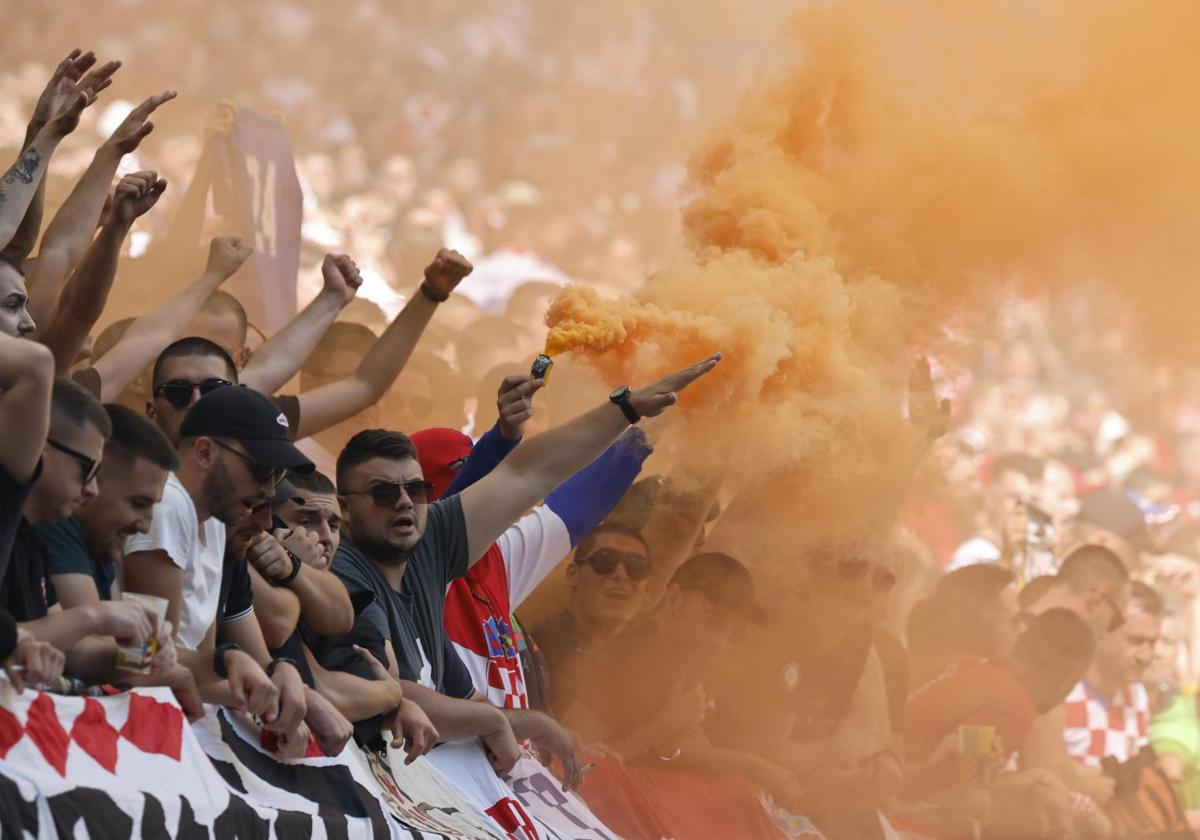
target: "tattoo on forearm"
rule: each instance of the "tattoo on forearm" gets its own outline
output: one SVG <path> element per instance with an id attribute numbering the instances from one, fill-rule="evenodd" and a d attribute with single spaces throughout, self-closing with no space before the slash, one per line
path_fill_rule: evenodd
<path id="1" fill-rule="evenodd" d="M 32 183 L 36 176 L 42 161 L 42 156 L 36 149 L 30 148 L 25 151 L 3 176 L 2 180 L 4 184 L 11 185 L 19 182 L 26 184 Z"/>

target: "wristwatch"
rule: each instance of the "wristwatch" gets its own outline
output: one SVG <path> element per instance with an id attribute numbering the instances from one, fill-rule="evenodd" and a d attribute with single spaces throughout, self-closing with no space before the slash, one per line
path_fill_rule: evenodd
<path id="1" fill-rule="evenodd" d="M 302 561 L 298 556 L 285 546 L 282 546 L 292 563 L 292 570 L 288 575 L 281 579 L 268 579 L 268 583 L 273 586 L 280 587 L 284 587 L 290 585 L 301 572 L 303 565 Z"/>
<path id="2" fill-rule="evenodd" d="M 610 394 L 609 400 L 619 407 L 624 414 L 630 424 L 636 424 L 640 421 L 641 417 L 633 407 L 630 401 L 631 390 L 629 386 L 622 386 Z"/>
<path id="3" fill-rule="evenodd" d="M 214 672 L 222 679 L 228 679 L 228 673 L 225 661 L 225 657 L 228 652 L 242 650 L 237 644 L 231 643 L 226 643 L 217 646 L 214 655 L 213 664 Z"/>

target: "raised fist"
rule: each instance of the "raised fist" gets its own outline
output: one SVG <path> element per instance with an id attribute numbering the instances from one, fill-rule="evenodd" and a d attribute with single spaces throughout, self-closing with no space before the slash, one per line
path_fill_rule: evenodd
<path id="1" fill-rule="evenodd" d="M 253 252 L 253 248 L 239 237 L 232 235 L 217 236 L 211 241 L 207 269 L 208 273 L 221 276 L 227 278 L 233 275 Z"/>
<path id="2" fill-rule="evenodd" d="M 342 306 L 348 305 L 355 297 L 362 284 L 362 278 L 359 270 L 352 258 L 345 254 L 335 255 L 327 253 L 322 264 L 322 272 L 324 283 L 324 291 L 337 296 Z"/>
<path id="3" fill-rule="evenodd" d="M 423 287 L 437 297 L 445 297 L 452 293 L 459 283 L 473 271 L 473 266 L 465 257 L 456 251 L 443 248 L 439 250 L 433 261 L 425 268 Z"/>

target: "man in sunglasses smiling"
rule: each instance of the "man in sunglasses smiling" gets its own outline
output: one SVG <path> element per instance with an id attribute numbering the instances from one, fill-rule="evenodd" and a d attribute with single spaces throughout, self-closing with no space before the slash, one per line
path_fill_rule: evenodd
<path id="1" fill-rule="evenodd" d="M 156 628 L 156 617 L 144 606 L 130 602 L 95 603 L 64 610 L 56 606 L 54 592 L 48 581 L 48 550 L 33 525 L 64 520 L 100 491 L 96 477 L 111 425 L 107 413 L 88 391 L 70 380 L 60 379 L 53 385 L 50 428 L 39 474 L 25 503 L 8 568 L 0 585 L 0 603 L 31 633 L 68 654 L 68 669 L 90 681 L 113 679 L 116 653 L 110 642 L 105 645 L 93 645 L 89 637 L 112 637 L 123 643 L 142 645 L 161 628 Z"/>

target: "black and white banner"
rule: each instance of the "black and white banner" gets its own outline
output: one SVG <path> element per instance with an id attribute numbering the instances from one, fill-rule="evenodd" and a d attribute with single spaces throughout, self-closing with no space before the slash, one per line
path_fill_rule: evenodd
<path id="1" fill-rule="evenodd" d="M 617 840 L 574 794 L 565 794 L 539 762 L 524 758 L 506 786 L 491 770 L 481 747 L 473 741 L 442 745 L 430 757 L 405 767 L 401 756 L 369 755 L 351 744 L 340 756 L 281 760 L 259 747 L 259 734 L 225 710 L 213 706 L 204 720 L 189 726 L 168 689 L 144 689 L 108 698 L 64 697 L 29 691 L 18 697 L 4 680 L 0 684 L 0 836 L 30 838 L 219 838 L 299 840 L 466 838 L 473 840 Z"/>

